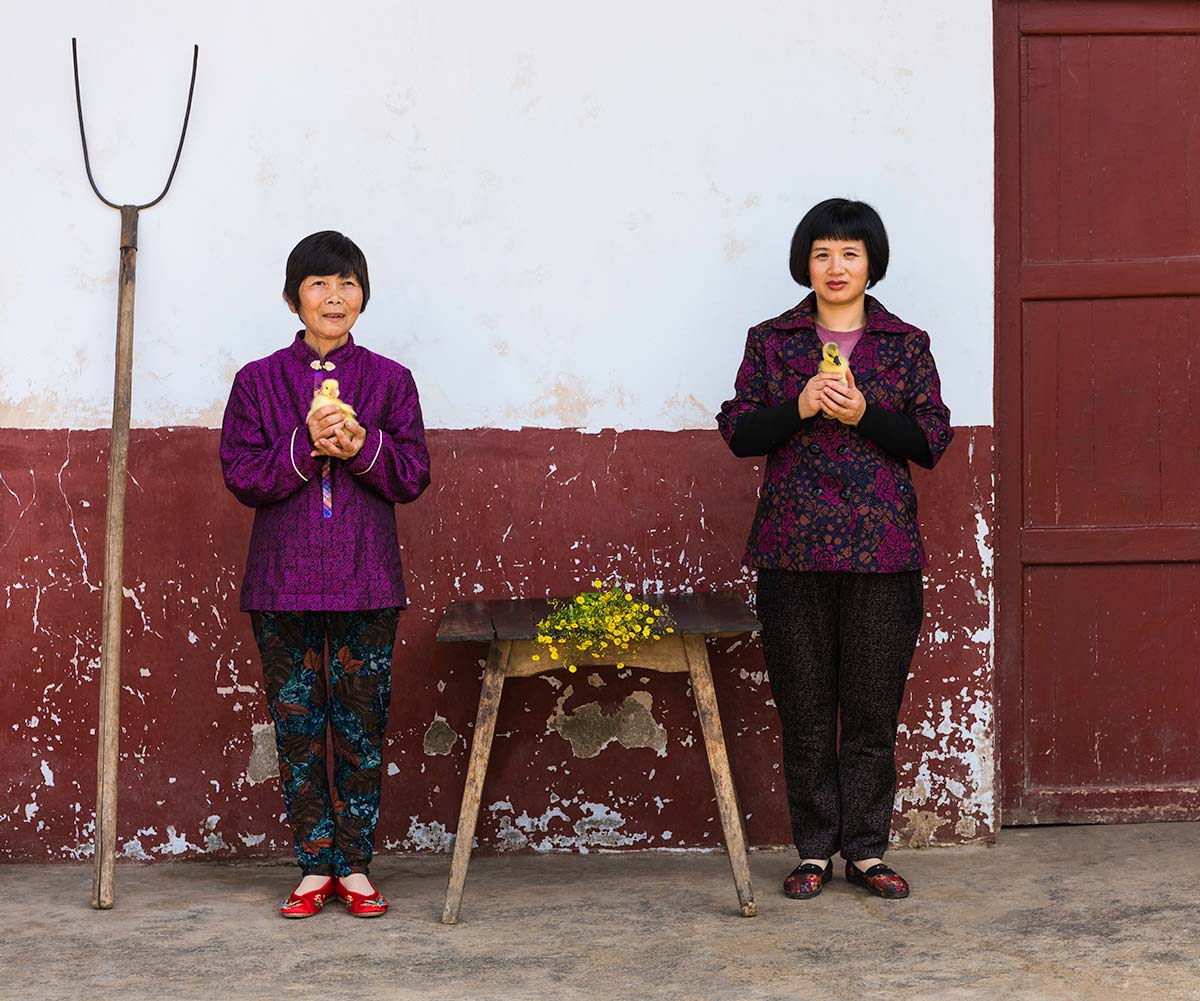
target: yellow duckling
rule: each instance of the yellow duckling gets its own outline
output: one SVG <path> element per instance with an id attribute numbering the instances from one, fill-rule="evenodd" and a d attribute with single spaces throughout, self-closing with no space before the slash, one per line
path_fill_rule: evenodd
<path id="1" fill-rule="evenodd" d="M 840 380 L 843 385 L 849 385 L 845 374 L 850 370 L 847 362 L 840 354 L 839 348 L 836 342 L 831 341 L 824 344 L 822 350 L 822 360 L 819 366 L 819 373 L 836 374 L 842 375 Z"/>
<path id="2" fill-rule="evenodd" d="M 830 341 L 823 344 L 822 351 L 822 360 L 819 365 L 819 372 L 823 374 L 840 374 L 840 382 L 844 385 L 848 385 L 846 374 L 849 370 L 848 362 L 842 357 L 837 342 Z M 822 417 L 831 418 L 830 414 L 822 412 Z"/>
<path id="3" fill-rule="evenodd" d="M 346 416 L 348 424 L 356 424 L 356 413 L 353 407 L 339 398 L 339 387 L 337 379 L 325 379 L 314 393 L 313 400 L 308 413 L 308 418 L 318 409 L 329 406 L 334 406 L 340 409 Z"/>

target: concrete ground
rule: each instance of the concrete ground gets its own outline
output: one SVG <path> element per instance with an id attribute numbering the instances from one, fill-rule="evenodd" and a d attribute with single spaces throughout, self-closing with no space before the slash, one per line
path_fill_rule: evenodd
<path id="1" fill-rule="evenodd" d="M 788 901 L 778 887 L 794 863 L 791 853 L 768 850 L 751 855 L 759 916 L 740 918 L 726 857 L 716 853 L 480 857 L 471 864 L 461 924 L 448 928 L 439 922 L 448 858 L 378 858 L 372 873 L 392 901 L 392 911 L 380 920 L 356 920 L 334 905 L 307 921 L 283 921 L 275 909 L 292 884 L 289 867 L 244 864 L 170 863 L 119 867 L 117 908 L 101 913 L 90 909 L 90 866 L 0 865 L 0 998 L 27 1001 L 67 999 L 413 999 L 809 999 L 991 999 L 995 1001 L 1200 999 L 1200 823 L 1004 830 L 996 846 L 894 851 L 888 858 L 915 886 L 908 901 L 881 901 L 837 878 L 813 901 Z"/>

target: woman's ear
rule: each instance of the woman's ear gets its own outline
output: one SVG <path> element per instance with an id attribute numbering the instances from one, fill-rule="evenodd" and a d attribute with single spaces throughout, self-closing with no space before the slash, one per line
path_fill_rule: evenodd
<path id="1" fill-rule="evenodd" d="M 282 293 L 282 297 L 291 312 L 298 315 L 298 309 L 287 294 L 286 292 Z"/>

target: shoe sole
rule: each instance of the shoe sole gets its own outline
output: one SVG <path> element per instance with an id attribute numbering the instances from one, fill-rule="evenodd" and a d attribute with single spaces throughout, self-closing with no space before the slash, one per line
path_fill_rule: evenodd
<path id="1" fill-rule="evenodd" d="M 910 894 L 910 890 L 906 890 L 902 893 L 888 894 L 880 892 L 868 883 L 857 881 L 852 879 L 847 881 L 852 885 L 860 887 L 878 898 L 892 900 L 907 898 Z"/>
<path id="2" fill-rule="evenodd" d="M 789 899 L 811 899 L 821 894 L 824 887 L 823 886 L 815 892 L 806 894 L 791 892 L 784 890 L 782 894 Z"/>

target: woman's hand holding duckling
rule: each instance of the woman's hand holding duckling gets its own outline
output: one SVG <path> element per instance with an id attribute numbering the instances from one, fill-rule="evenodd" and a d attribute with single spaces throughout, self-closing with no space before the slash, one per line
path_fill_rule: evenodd
<path id="1" fill-rule="evenodd" d="M 847 385 L 842 385 L 839 381 L 833 380 L 826 382 L 820 391 L 820 410 L 846 425 L 856 426 L 865 414 L 866 406 L 865 396 L 857 389 L 852 370 L 846 369 Z"/>
<path id="2" fill-rule="evenodd" d="M 798 409 L 801 419 L 807 419 L 813 417 L 824 410 L 825 388 L 830 385 L 836 384 L 841 388 L 841 374 L 819 373 L 808 379 L 798 399 Z"/>
<path id="3" fill-rule="evenodd" d="M 307 422 L 310 438 L 313 443 L 312 457 L 321 455 L 347 460 L 357 455 L 365 442 L 366 429 L 356 421 L 347 420 L 346 415 L 336 406 L 326 406 L 318 409 L 310 415 Z"/>

